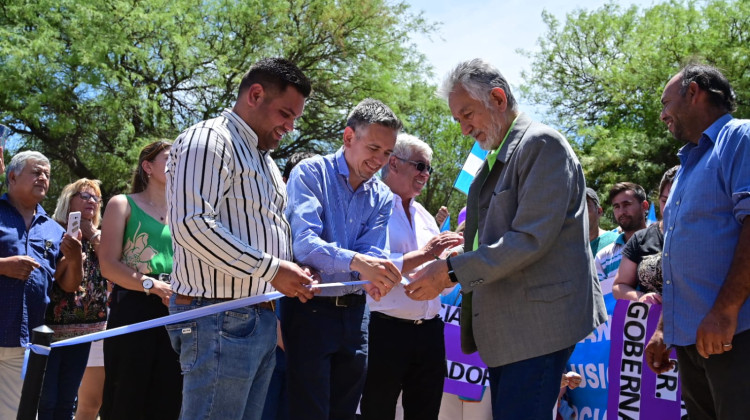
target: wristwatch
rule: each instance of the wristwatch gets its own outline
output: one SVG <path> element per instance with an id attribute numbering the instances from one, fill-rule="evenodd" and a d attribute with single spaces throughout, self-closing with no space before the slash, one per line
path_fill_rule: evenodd
<path id="1" fill-rule="evenodd" d="M 149 296 L 150 292 L 154 285 L 154 279 L 153 279 L 149 277 L 145 277 L 142 281 L 142 285 L 145 293 Z"/>
<path id="2" fill-rule="evenodd" d="M 445 259 L 447 264 L 448 270 L 448 274 L 451 282 L 454 283 L 458 283 L 458 280 L 456 275 L 453 269 L 452 265 L 450 261 L 450 257 L 449 257 Z"/>

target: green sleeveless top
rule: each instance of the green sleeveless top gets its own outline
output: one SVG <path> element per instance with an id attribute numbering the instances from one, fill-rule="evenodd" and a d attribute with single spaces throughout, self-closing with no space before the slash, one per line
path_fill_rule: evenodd
<path id="1" fill-rule="evenodd" d="M 161 223 L 143 211 L 130 196 L 126 196 L 131 209 L 130 216 L 126 226 L 123 242 L 122 262 L 140 273 L 157 275 L 163 273 L 172 273 L 173 250 L 170 231 L 168 225 Z"/>

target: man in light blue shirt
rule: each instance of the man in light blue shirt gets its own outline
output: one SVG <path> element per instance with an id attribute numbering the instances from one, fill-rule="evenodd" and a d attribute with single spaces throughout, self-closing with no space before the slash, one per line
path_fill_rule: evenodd
<path id="1" fill-rule="evenodd" d="M 393 205 L 393 198 L 389 188 L 374 176 L 388 161 L 402 125 L 393 112 L 379 100 L 365 99 L 356 106 L 349 116 L 343 135 L 343 147 L 334 154 L 306 159 L 291 172 L 287 187 L 289 202 L 286 215 L 292 227 L 294 260 L 318 271 L 323 283 L 347 282 L 361 279 L 371 281 L 368 285 L 324 288 L 310 301 L 304 304 L 295 299 L 283 298 L 280 307 L 280 318 L 288 365 L 287 369 L 288 389 L 291 401 L 289 418 L 304 420 L 354 419 L 357 405 L 364 385 L 367 357 L 367 335 L 369 319 L 362 288 L 377 300 L 401 280 L 400 272 L 389 259 L 387 227 Z"/>
<path id="2" fill-rule="evenodd" d="M 682 394 L 690 419 L 745 419 L 750 409 L 750 356 L 750 303 L 746 300 L 750 292 L 750 226 L 743 223 L 746 215 L 750 214 L 750 121 L 734 119 L 729 113 L 735 111 L 735 96 L 727 79 L 714 67 L 690 63 L 669 81 L 663 92 L 661 118 L 675 138 L 687 144 L 678 151 L 682 166 L 676 175 L 664 214 L 665 239 L 662 257 L 663 269 L 663 319 L 648 345 L 646 352 L 648 365 L 658 374 L 671 368 L 667 345 L 676 346 L 682 385 Z"/>

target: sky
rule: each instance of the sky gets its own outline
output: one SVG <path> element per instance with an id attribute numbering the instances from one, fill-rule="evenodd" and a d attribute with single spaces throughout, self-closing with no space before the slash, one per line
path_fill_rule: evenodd
<path id="1" fill-rule="evenodd" d="M 545 10 L 553 13 L 560 23 L 564 23 L 566 14 L 577 9 L 596 10 L 609 1 L 605 0 L 433 0 L 405 0 L 413 11 L 423 11 L 428 21 L 443 22 L 437 33 L 428 38 L 424 36 L 417 36 L 413 38 L 418 50 L 424 54 L 432 65 L 435 75 L 433 80 L 436 84 L 440 83 L 448 71 L 459 62 L 477 57 L 485 59 L 499 69 L 510 83 L 512 89 L 517 89 L 523 81 L 521 74 L 522 70 L 530 71 L 532 62 L 516 50 L 539 51 L 537 40 L 546 33 L 547 27 L 542 20 L 542 11 Z M 661 1 L 655 0 L 620 0 L 616 2 L 622 6 L 636 5 L 640 8 L 649 7 Z M 524 100 L 516 95 L 520 105 L 524 106 Z"/>

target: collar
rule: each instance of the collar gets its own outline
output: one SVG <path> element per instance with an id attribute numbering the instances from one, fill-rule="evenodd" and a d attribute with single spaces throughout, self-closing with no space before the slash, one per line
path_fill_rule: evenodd
<path id="1" fill-rule="evenodd" d="M 703 132 L 703 136 L 709 138 L 714 144 L 717 138 L 720 131 L 729 121 L 733 119 L 732 114 L 726 114 L 717 120 Z"/>
<path id="2" fill-rule="evenodd" d="M 503 142 L 497 151 L 497 155 L 496 159 L 503 163 L 507 163 L 521 139 L 533 121 L 525 113 L 520 112 L 510 127 Z"/>
<path id="3" fill-rule="evenodd" d="M 503 139 L 497 149 L 490 151 L 487 157 L 488 164 L 490 168 L 493 166 L 497 158 L 499 152 L 503 147 L 506 141 L 512 132 L 517 120 L 518 120 L 518 115 L 511 124 Z"/>
<path id="4" fill-rule="evenodd" d="M 227 108 L 222 111 L 221 116 L 226 118 L 231 124 L 235 126 L 240 137 L 242 139 L 248 144 L 257 149 L 258 148 L 258 140 L 257 135 L 249 125 L 237 114 L 230 108 Z M 258 149 L 261 153 L 266 153 L 269 151 L 263 151 Z"/>
<path id="5" fill-rule="evenodd" d="M 626 245 L 625 237 L 625 233 L 620 233 L 616 239 L 615 242 L 618 244 L 622 245 Z"/>
<path id="6" fill-rule="evenodd" d="M 393 193 L 393 205 L 395 209 L 399 205 L 402 209 L 403 207 L 403 201 L 402 197 L 395 193 Z M 411 208 L 414 206 L 415 198 L 411 198 L 409 201 L 409 208 Z"/>
<path id="7" fill-rule="evenodd" d="M 688 143 L 681 147 L 678 152 L 678 157 L 682 158 L 686 158 L 690 151 L 701 143 L 705 139 L 706 139 L 715 145 L 719 133 L 727 123 L 733 119 L 732 114 L 725 114 L 713 123 L 705 130 L 703 132 L 698 144 Z"/>
<path id="8" fill-rule="evenodd" d="M 17 212 L 19 211 L 12 204 L 9 199 L 8 194 L 7 192 L 0 197 L 0 201 Z M 36 206 L 36 213 L 34 217 L 36 220 L 36 217 L 41 216 L 47 216 L 46 212 L 41 205 L 39 202 Z"/>

